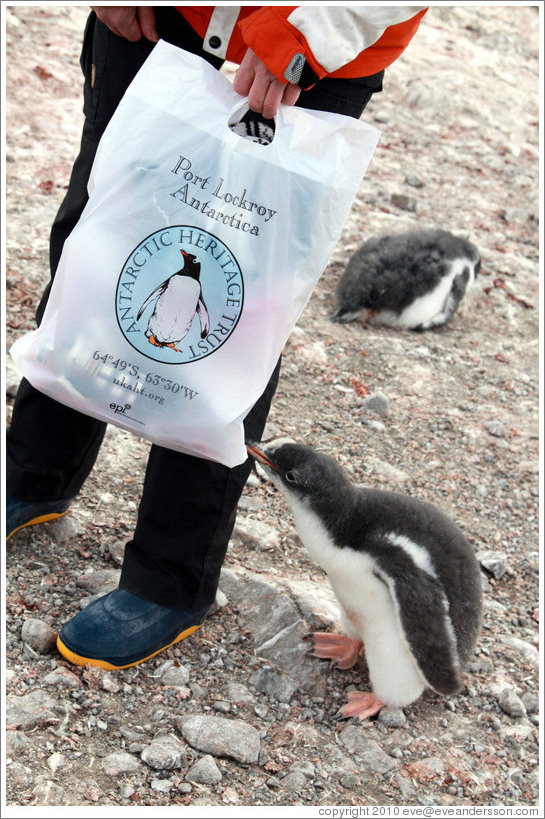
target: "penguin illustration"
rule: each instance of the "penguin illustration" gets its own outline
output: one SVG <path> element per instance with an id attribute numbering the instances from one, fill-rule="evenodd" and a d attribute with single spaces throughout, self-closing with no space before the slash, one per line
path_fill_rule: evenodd
<path id="1" fill-rule="evenodd" d="M 137 316 L 139 320 L 147 306 L 156 299 L 155 307 L 149 319 L 146 335 L 150 343 L 158 347 L 169 347 L 179 352 L 176 346 L 188 333 L 196 312 L 199 317 L 201 328 L 201 339 L 208 334 L 210 325 L 209 316 L 203 297 L 200 281 L 200 264 L 193 255 L 181 250 L 184 260 L 184 266 L 160 285 L 149 295 L 140 308 Z"/>
<path id="2" fill-rule="evenodd" d="M 365 310 L 364 322 L 401 327 L 414 330 L 425 330 L 445 324 L 451 319 L 474 282 L 480 270 L 480 254 L 476 247 L 466 239 L 439 229 L 422 229 L 370 239 L 358 248 L 350 259 L 336 287 L 337 310 L 331 320 L 338 322 L 349 322 Z"/>
<path id="3" fill-rule="evenodd" d="M 472 656 L 480 628 L 482 613 L 482 591 L 479 567 L 472 548 L 458 527 L 434 506 L 401 494 L 354 486 L 333 459 L 306 446 L 287 443 L 261 450 L 252 444 L 247 447 L 250 455 L 260 462 L 291 508 L 298 534 L 312 557 L 326 572 L 341 609 L 344 634 L 313 633 L 313 656 L 334 660 L 342 670 L 353 666 L 364 649 L 373 692 L 352 692 L 340 712 L 342 717 L 358 717 L 360 722 L 377 713 L 384 705 L 402 707 L 414 702 L 428 686 L 439 694 L 450 695 L 461 689 L 461 671 Z"/>

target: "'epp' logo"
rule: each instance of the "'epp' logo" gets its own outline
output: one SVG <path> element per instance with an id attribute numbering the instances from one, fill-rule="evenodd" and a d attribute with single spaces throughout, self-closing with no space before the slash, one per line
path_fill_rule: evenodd
<path id="1" fill-rule="evenodd" d="M 118 405 L 115 403 L 111 403 L 109 406 L 111 410 L 113 410 L 115 414 L 125 414 L 127 410 L 131 408 L 131 404 L 125 404 L 124 406 Z"/>

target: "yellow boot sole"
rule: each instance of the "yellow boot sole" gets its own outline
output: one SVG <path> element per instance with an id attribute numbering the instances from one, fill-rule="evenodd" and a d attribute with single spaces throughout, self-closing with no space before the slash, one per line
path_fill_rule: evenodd
<path id="1" fill-rule="evenodd" d="M 42 523 L 49 522 L 60 518 L 67 514 L 69 510 L 67 508 L 64 512 L 58 513 L 51 513 L 36 517 L 14 529 L 6 538 L 6 542 L 17 532 L 23 528 L 37 524 Z"/>
<path id="2" fill-rule="evenodd" d="M 103 660 L 84 657 L 73 652 L 65 646 L 59 635 L 57 638 L 57 648 L 61 655 L 70 662 L 75 665 L 82 666 L 90 665 L 99 667 L 106 670 L 120 670 L 134 666 L 144 662 L 157 655 L 162 651 L 179 642 L 194 633 L 202 624 L 188 628 L 181 633 L 171 642 L 151 654 L 136 661 L 123 665 L 115 665 Z"/>

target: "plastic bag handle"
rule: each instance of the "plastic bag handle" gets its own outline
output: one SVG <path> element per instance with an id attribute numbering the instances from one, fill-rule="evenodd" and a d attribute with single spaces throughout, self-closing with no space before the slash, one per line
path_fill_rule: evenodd
<path id="1" fill-rule="evenodd" d="M 233 125 L 236 125 L 245 115 L 250 109 L 247 98 L 238 99 L 232 109 L 227 121 L 227 125 L 229 128 Z"/>

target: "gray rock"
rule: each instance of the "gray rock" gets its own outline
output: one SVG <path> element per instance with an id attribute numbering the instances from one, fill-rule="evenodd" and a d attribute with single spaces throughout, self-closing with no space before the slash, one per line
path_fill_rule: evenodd
<path id="1" fill-rule="evenodd" d="M 189 669 L 185 666 L 177 664 L 174 664 L 164 672 L 160 679 L 162 685 L 176 687 L 186 686 L 189 681 Z"/>
<path id="2" fill-rule="evenodd" d="M 33 774 L 32 769 L 16 761 L 6 766 L 6 782 L 8 785 L 15 786 L 19 788 L 27 788 L 32 784 L 33 778 Z"/>
<path id="3" fill-rule="evenodd" d="M 108 549 L 112 558 L 118 565 L 122 565 L 124 557 L 125 547 L 126 545 L 125 541 L 117 541 L 108 545 Z"/>
<path id="4" fill-rule="evenodd" d="M 59 718 L 55 710 L 58 705 L 57 701 L 42 690 L 37 690 L 27 695 L 7 698 L 5 713 L 7 725 L 14 725 L 22 731 L 28 731 L 40 725 L 59 722 Z"/>
<path id="5" fill-rule="evenodd" d="M 382 391 L 377 391 L 364 398 L 362 404 L 364 408 L 382 417 L 386 416 L 388 412 L 390 403 L 388 398 Z"/>
<path id="6" fill-rule="evenodd" d="M 77 584 L 93 595 L 98 594 L 104 594 L 114 590 L 118 587 L 121 571 L 116 569 L 108 569 L 104 570 L 91 571 L 79 576 L 76 580 Z"/>
<path id="7" fill-rule="evenodd" d="M 408 172 L 405 177 L 405 182 L 412 187 L 416 188 L 420 188 L 424 186 L 424 182 L 413 172 Z"/>
<path id="8" fill-rule="evenodd" d="M 392 193 L 390 199 L 391 203 L 395 206 L 403 210 L 411 212 L 415 212 L 417 208 L 416 200 L 414 197 L 404 193 L 401 194 L 397 193 Z"/>
<path id="9" fill-rule="evenodd" d="M 182 782 L 180 783 L 179 783 L 177 788 L 180 793 L 186 794 L 191 793 L 193 789 L 190 783 L 186 782 Z"/>
<path id="10" fill-rule="evenodd" d="M 396 767 L 398 763 L 382 750 L 378 743 L 368 737 L 367 732 L 359 725 L 348 725 L 340 735 L 340 739 L 341 743 L 349 752 L 361 758 L 364 762 L 366 769 L 379 773 L 385 773 Z"/>
<path id="11" fill-rule="evenodd" d="M 166 770 L 179 769 L 186 755 L 186 751 L 184 746 L 176 736 L 171 734 L 157 737 L 149 745 L 144 748 L 141 754 L 141 759 L 149 766 L 157 770 Z"/>
<path id="12" fill-rule="evenodd" d="M 388 429 L 385 424 L 372 418 L 362 418 L 362 423 L 372 429 L 378 432 L 384 432 Z"/>
<path id="13" fill-rule="evenodd" d="M 21 379 L 21 375 L 15 366 L 11 358 L 7 355 L 6 360 L 6 368 L 5 379 L 6 395 L 12 398 L 15 398 Z"/>
<path id="14" fill-rule="evenodd" d="M 82 687 L 82 681 L 77 675 L 62 666 L 60 666 L 47 674 L 42 680 L 42 684 L 65 688 L 74 689 Z"/>
<path id="15" fill-rule="evenodd" d="M 50 625 L 39 619 L 30 618 L 24 621 L 21 632 L 21 637 L 24 642 L 31 646 L 33 650 L 40 654 L 45 654 L 51 651 L 55 647 L 56 641 L 56 634 Z"/>
<path id="16" fill-rule="evenodd" d="M 275 528 L 261 521 L 246 518 L 237 520 L 234 531 L 234 535 L 244 547 L 254 549 L 259 549 L 267 551 L 273 550 L 278 548 L 280 544 L 280 534 L 277 528 Z"/>
<path id="17" fill-rule="evenodd" d="M 221 587 L 238 609 L 243 620 L 244 625 L 250 629 L 257 646 L 261 645 L 285 629 L 301 619 L 298 610 L 289 596 L 281 591 L 279 587 L 247 572 L 236 572 L 223 568 L 221 575 Z"/>
<path id="18" fill-rule="evenodd" d="M 350 773 L 342 776 L 340 780 L 341 784 L 344 788 L 351 789 L 355 788 L 357 784 L 357 779 L 356 774 Z"/>
<path id="19" fill-rule="evenodd" d="M 308 656 L 308 645 L 304 640 L 309 631 L 308 623 L 301 619 L 297 621 L 258 647 L 259 654 L 272 662 L 299 687 L 303 688 L 315 696 L 325 696 L 325 675 L 328 665 L 321 665 L 315 658 Z"/>
<path id="20" fill-rule="evenodd" d="M 507 726 L 502 726 L 500 734 L 503 740 L 507 739 L 512 748 L 516 749 L 516 743 L 526 742 L 531 737 L 535 730 L 527 719 L 519 719 L 519 721 Z M 520 746 L 517 752 L 520 753 Z"/>
<path id="21" fill-rule="evenodd" d="M 55 752 L 48 757 L 47 762 L 48 766 L 53 773 L 55 773 L 59 770 L 61 770 L 68 765 L 68 759 L 66 755 L 59 752 Z"/>
<path id="22" fill-rule="evenodd" d="M 185 778 L 190 782 L 207 785 L 214 785 L 222 779 L 222 775 L 213 757 L 209 753 L 197 761 L 188 771 Z"/>
<path id="23" fill-rule="evenodd" d="M 400 484 L 404 483 L 408 480 L 409 476 L 407 473 L 395 466 L 374 457 L 372 457 L 367 460 L 372 469 L 379 474 L 383 475 L 396 484 Z"/>
<path id="24" fill-rule="evenodd" d="M 405 800 L 409 800 L 416 796 L 416 792 L 411 780 L 406 777 L 400 773 L 396 773 L 395 778 L 399 787 L 401 796 Z"/>
<path id="25" fill-rule="evenodd" d="M 532 714 L 537 713 L 539 709 L 540 701 L 538 695 L 532 692 L 527 692 L 520 698 L 526 710 L 526 714 Z"/>
<path id="26" fill-rule="evenodd" d="M 282 788 L 288 790 L 297 792 L 308 786 L 308 782 L 307 778 L 301 771 L 296 771 L 289 774 L 282 780 Z"/>
<path id="27" fill-rule="evenodd" d="M 32 746 L 32 741 L 26 734 L 18 730 L 6 731 L 5 740 L 5 747 L 6 755 L 16 754 L 22 751 L 29 750 Z"/>
<path id="28" fill-rule="evenodd" d="M 267 695 L 272 696 L 280 702 L 288 703 L 299 686 L 295 680 L 277 669 L 270 666 L 263 666 L 256 671 L 250 679 L 250 684 L 255 686 L 258 690 Z"/>
<path id="29" fill-rule="evenodd" d="M 218 756 L 226 756 L 244 763 L 254 763 L 258 761 L 260 746 L 260 739 L 258 731 L 251 725 L 241 720 L 212 716 L 194 715 L 182 721 L 181 729 L 184 739 L 193 747 L 202 752 Z"/>
<path id="30" fill-rule="evenodd" d="M 210 610 L 209 614 L 213 614 L 220 609 L 225 607 L 228 603 L 228 599 L 224 592 L 219 588 L 216 591 L 215 599 Z"/>
<path id="31" fill-rule="evenodd" d="M 230 710 L 230 705 L 227 701 L 221 700 L 219 700 L 214 702 L 213 706 L 216 711 L 223 713 L 228 713 Z"/>
<path id="32" fill-rule="evenodd" d="M 388 728 L 398 728 L 403 727 L 406 723 L 406 718 L 401 708 L 387 707 L 383 707 L 379 713 L 378 717 L 378 721 Z"/>
<path id="33" fill-rule="evenodd" d="M 292 779 L 293 784 L 289 786 L 291 790 L 297 790 L 307 785 L 309 781 L 314 779 L 316 776 L 316 769 L 313 763 L 307 760 L 304 760 L 291 766 L 288 776 L 293 778 Z M 302 783 L 298 787 L 294 787 L 298 782 Z M 283 781 L 283 786 L 288 778 L 287 776 Z"/>
<path id="34" fill-rule="evenodd" d="M 499 693 L 498 702 L 501 709 L 510 716 L 516 718 L 524 716 L 526 713 L 526 709 L 523 703 L 516 693 L 512 688 L 505 688 Z"/>
<path id="35" fill-rule="evenodd" d="M 268 716 L 269 710 L 268 706 L 264 704 L 259 704 L 254 707 L 254 712 L 259 718 L 264 719 Z"/>
<path id="36" fill-rule="evenodd" d="M 171 780 L 165 779 L 153 779 L 151 782 L 151 789 L 163 793 L 168 793 L 174 788 L 174 784 Z"/>
<path id="37" fill-rule="evenodd" d="M 197 683 L 194 682 L 189 685 L 189 688 L 194 699 L 198 701 L 202 700 L 208 695 L 208 690 Z"/>
<path id="38" fill-rule="evenodd" d="M 37 783 L 32 792 L 33 805 L 50 805 L 57 806 L 65 804 L 65 793 L 64 789 L 53 782 L 45 779 Z"/>
<path id="39" fill-rule="evenodd" d="M 321 627 L 332 628 L 339 622 L 340 614 L 339 603 L 324 572 L 324 577 L 314 582 L 302 577 L 293 578 L 289 577 L 286 581 L 286 586 L 298 609 L 301 613 L 305 622 L 318 623 Z"/>
<path id="40" fill-rule="evenodd" d="M 476 555 L 477 559 L 482 567 L 491 574 L 498 580 L 501 579 L 508 570 L 508 562 L 505 554 L 491 550 L 480 550 Z"/>
<path id="41" fill-rule="evenodd" d="M 109 754 L 101 760 L 101 766 L 105 774 L 112 776 L 117 776 L 124 773 L 131 773 L 140 772 L 142 768 L 138 759 L 130 753 L 122 752 L 116 752 Z"/>
<path id="42" fill-rule="evenodd" d="M 501 642 L 513 649 L 521 658 L 525 663 L 537 666 L 539 666 L 539 653 L 536 647 L 529 643 L 511 635 L 500 635 Z"/>
<path id="43" fill-rule="evenodd" d="M 55 543 L 73 546 L 73 543 L 76 538 L 84 533 L 85 529 L 80 520 L 72 514 L 68 514 L 57 520 L 52 521 L 49 525 L 48 532 L 49 535 Z"/>
<path id="44" fill-rule="evenodd" d="M 505 435 L 505 425 L 501 422 L 495 419 L 492 419 L 484 423 L 485 428 L 490 435 L 501 438 Z"/>
<path id="45" fill-rule="evenodd" d="M 227 700 L 232 703 L 250 703 L 254 701 L 254 696 L 245 685 L 234 682 L 229 682 L 227 685 Z"/>
<path id="46" fill-rule="evenodd" d="M 240 623 L 250 630 L 258 653 L 269 660 L 296 680 L 300 686 L 316 696 L 323 696 L 325 692 L 325 682 L 322 668 L 310 657 L 306 656 L 307 647 L 303 639 L 310 629 L 309 624 L 302 618 L 300 609 L 289 593 L 277 584 L 243 571 L 235 571 L 224 569 L 221 576 L 222 587 L 239 611 Z"/>

